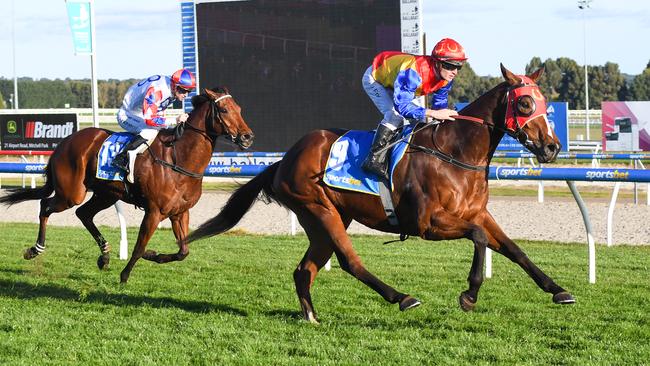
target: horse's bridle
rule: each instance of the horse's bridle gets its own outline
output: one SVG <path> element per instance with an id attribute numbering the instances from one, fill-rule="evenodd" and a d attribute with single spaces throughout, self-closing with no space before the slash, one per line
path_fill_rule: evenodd
<path id="1" fill-rule="evenodd" d="M 230 131 L 229 127 L 221 116 L 217 103 L 222 100 L 226 98 L 232 98 L 231 94 L 225 94 L 213 100 L 210 100 L 210 112 L 206 114 L 205 121 L 206 126 L 205 131 L 195 127 L 188 122 L 184 123 L 185 127 L 189 127 L 189 129 L 194 131 L 202 135 L 212 142 L 219 136 L 218 132 L 214 129 L 213 124 L 213 119 L 216 119 L 221 125 L 226 133 L 226 134 L 230 136 L 231 141 L 235 142 L 236 136 Z"/>
<path id="2" fill-rule="evenodd" d="M 486 125 L 490 128 L 499 130 L 514 138 L 530 151 L 534 146 L 523 128 L 532 119 L 540 115 L 546 116 L 545 102 L 541 109 L 537 107 L 535 99 L 539 99 L 530 94 L 520 94 L 518 89 L 523 88 L 532 88 L 543 98 L 539 92 L 539 87 L 531 80 L 527 77 L 521 75 L 522 83 L 509 86 L 504 97 L 506 104 L 506 109 L 504 117 L 504 127 L 497 125 L 493 122 L 475 117 L 462 115 L 458 115 L 453 118 L 460 119 Z M 478 171 L 484 171 L 488 165 L 474 165 L 462 162 L 456 159 L 452 156 L 441 151 L 436 145 L 432 135 L 433 149 L 407 142 L 410 146 L 427 154 L 432 155 L 448 163 L 467 170 Z M 522 113 L 517 106 L 521 98 L 528 97 L 532 100 L 531 112 L 527 113 Z M 427 124 L 419 129 L 413 131 L 414 134 L 429 126 L 436 126 L 444 121 L 436 121 Z M 529 118 L 520 125 L 519 121 L 525 118 Z M 508 111 L 512 111 L 512 115 L 509 119 Z"/>
<path id="3" fill-rule="evenodd" d="M 210 112 L 206 114 L 205 121 L 206 128 L 205 131 L 194 126 L 187 122 L 182 124 L 183 128 L 187 128 L 198 133 L 207 139 L 212 143 L 219 135 L 213 126 L 213 119 L 216 119 L 222 126 L 233 142 L 236 140 L 236 136 L 232 134 L 227 125 L 221 116 L 217 104 L 220 101 L 226 98 L 233 97 L 229 94 L 225 94 L 215 99 L 210 101 Z M 198 179 L 203 177 L 203 173 L 193 173 L 181 167 L 176 164 L 176 155 L 175 144 L 172 143 L 172 159 L 173 163 L 168 163 L 167 161 L 160 159 L 149 149 L 148 150 L 155 164 L 156 162 L 179 173 Z M 176 128 L 181 128 L 180 125 Z"/>

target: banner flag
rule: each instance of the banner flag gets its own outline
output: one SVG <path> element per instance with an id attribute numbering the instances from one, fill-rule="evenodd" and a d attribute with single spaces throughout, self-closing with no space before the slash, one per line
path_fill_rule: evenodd
<path id="1" fill-rule="evenodd" d="M 91 29 L 91 13 L 91 2 L 88 0 L 67 0 L 66 3 L 69 21 L 71 29 L 75 55 L 90 55 L 93 53 L 93 49 Z"/>

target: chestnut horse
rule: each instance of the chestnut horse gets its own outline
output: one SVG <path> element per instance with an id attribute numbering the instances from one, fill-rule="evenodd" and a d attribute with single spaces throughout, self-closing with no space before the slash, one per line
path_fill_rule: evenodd
<path id="1" fill-rule="evenodd" d="M 242 117 L 240 107 L 226 89 L 218 88 L 214 90 L 204 89 L 204 93 L 193 98 L 194 109 L 186 122 L 175 130 L 176 134 L 161 131 L 152 145 L 135 160 L 135 184 L 96 178 L 99 151 L 103 143 L 112 132 L 104 129 L 86 128 L 74 133 L 59 144 L 50 158 L 45 170 L 46 181 L 44 186 L 36 188 L 16 188 L 0 199 L 0 203 L 9 205 L 28 200 L 41 200 L 39 217 L 40 223 L 36 244 L 25 251 L 24 259 L 32 259 L 44 250 L 46 227 L 49 216 L 80 204 L 84 201 L 87 191 L 93 191 L 92 197 L 76 210 L 76 214 L 97 243 L 101 251 L 97 264 L 100 269 L 108 268 L 110 247 L 93 221 L 96 214 L 120 200 L 143 208 L 145 213 L 140 228 L 138 237 L 129 262 L 121 273 L 121 282 L 126 282 L 135 263 L 140 257 L 159 263 L 182 260 L 190 253 L 186 244 L 180 245 L 176 254 L 158 254 L 152 250 L 145 251 L 145 247 L 161 221 L 170 217 L 174 234 L 180 244 L 189 232 L 189 209 L 195 205 L 201 195 L 203 173 L 209 163 L 218 136 L 226 135 L 244 150 L 252 144 L 254 135 Z"/>
<path id="2" fill-rule="evenodd" d="M 287 151 L 282 160 L 269 167 L 235 192 L 217 216 L 205 222 L 187 237 L 188 242 L 221 233 L 233 227 L 250 208 L 260 192 L 292 210 L 297 216 L 309 239 L 309 247 L 292 275 L 304 318 L 312 323 L 317 321 L 309 290 L 317 274 L 333 253 L 337 255 L 341 268 L 377 292 L 390 303 L 398 303 L 401 311 L 420 305 L 418 300 L 387 285 L 368 271 L 355 251 L 346 230 L 352 220 L 381 231 L 419 236 L 427 240 L 468 239 L 474 243 L 474 255 L 468 278 L 469 288 L 459 295 L 461 309 L 468 311 L 474 309 L 483 280 L 483 270 L 486 247 L 497 251 L 522 267 L 541 289 L 552 294 L 554 303 L 574 303 L 574 298 L 538 268 L 502 230 L 487 210 L 489 163 L 498 144 L 505 132 L 515 137 L 542 162 L 553 162 L 562 147 L 546 118 L 545 100 L 535 82 L 544 70 L 540 69 L 529 76 L 516 76 L 501 65 L 501 70 L 505 80 L 462 110 L 456 121 L 418 125 L 407 152 L 394 171 L 392 199 L 400 226 L 390 225 L 379 197 L 357 192 L 331 188 L 322 182 L 331 145 L 346 131 L 337 129 L 315 131 L 306 135 Z"/>

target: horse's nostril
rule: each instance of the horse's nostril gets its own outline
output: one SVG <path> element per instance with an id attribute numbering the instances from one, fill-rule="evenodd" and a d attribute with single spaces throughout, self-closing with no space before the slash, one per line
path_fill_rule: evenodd
<path id="1" fill-rule="evenodd" d="M 251 141 L 253 139 L 253 135 L 251 134 L 246 134 L 242 135 L 242 140 L 245 141 Z"/>

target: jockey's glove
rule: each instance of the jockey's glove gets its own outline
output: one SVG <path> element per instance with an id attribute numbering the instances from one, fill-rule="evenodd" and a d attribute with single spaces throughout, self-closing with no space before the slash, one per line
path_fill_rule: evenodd
<path id="1" fill-rule="evenodd" d="M 189 114 L 185 113 L 183 113 L 177 117 L 176 121 L 180 124 L 180 123 L 184 123 L 188 120 L 189 116 Z"/>
<path id="2" fill-rule="evenodd" d="M 171 128 L 176 126 L 178 124 L 186 122 L 189 116 L 187 113 L 183 113 L 176 118 L 170 118 L 166 119 L 164 126 L 167 128 Z"/>

